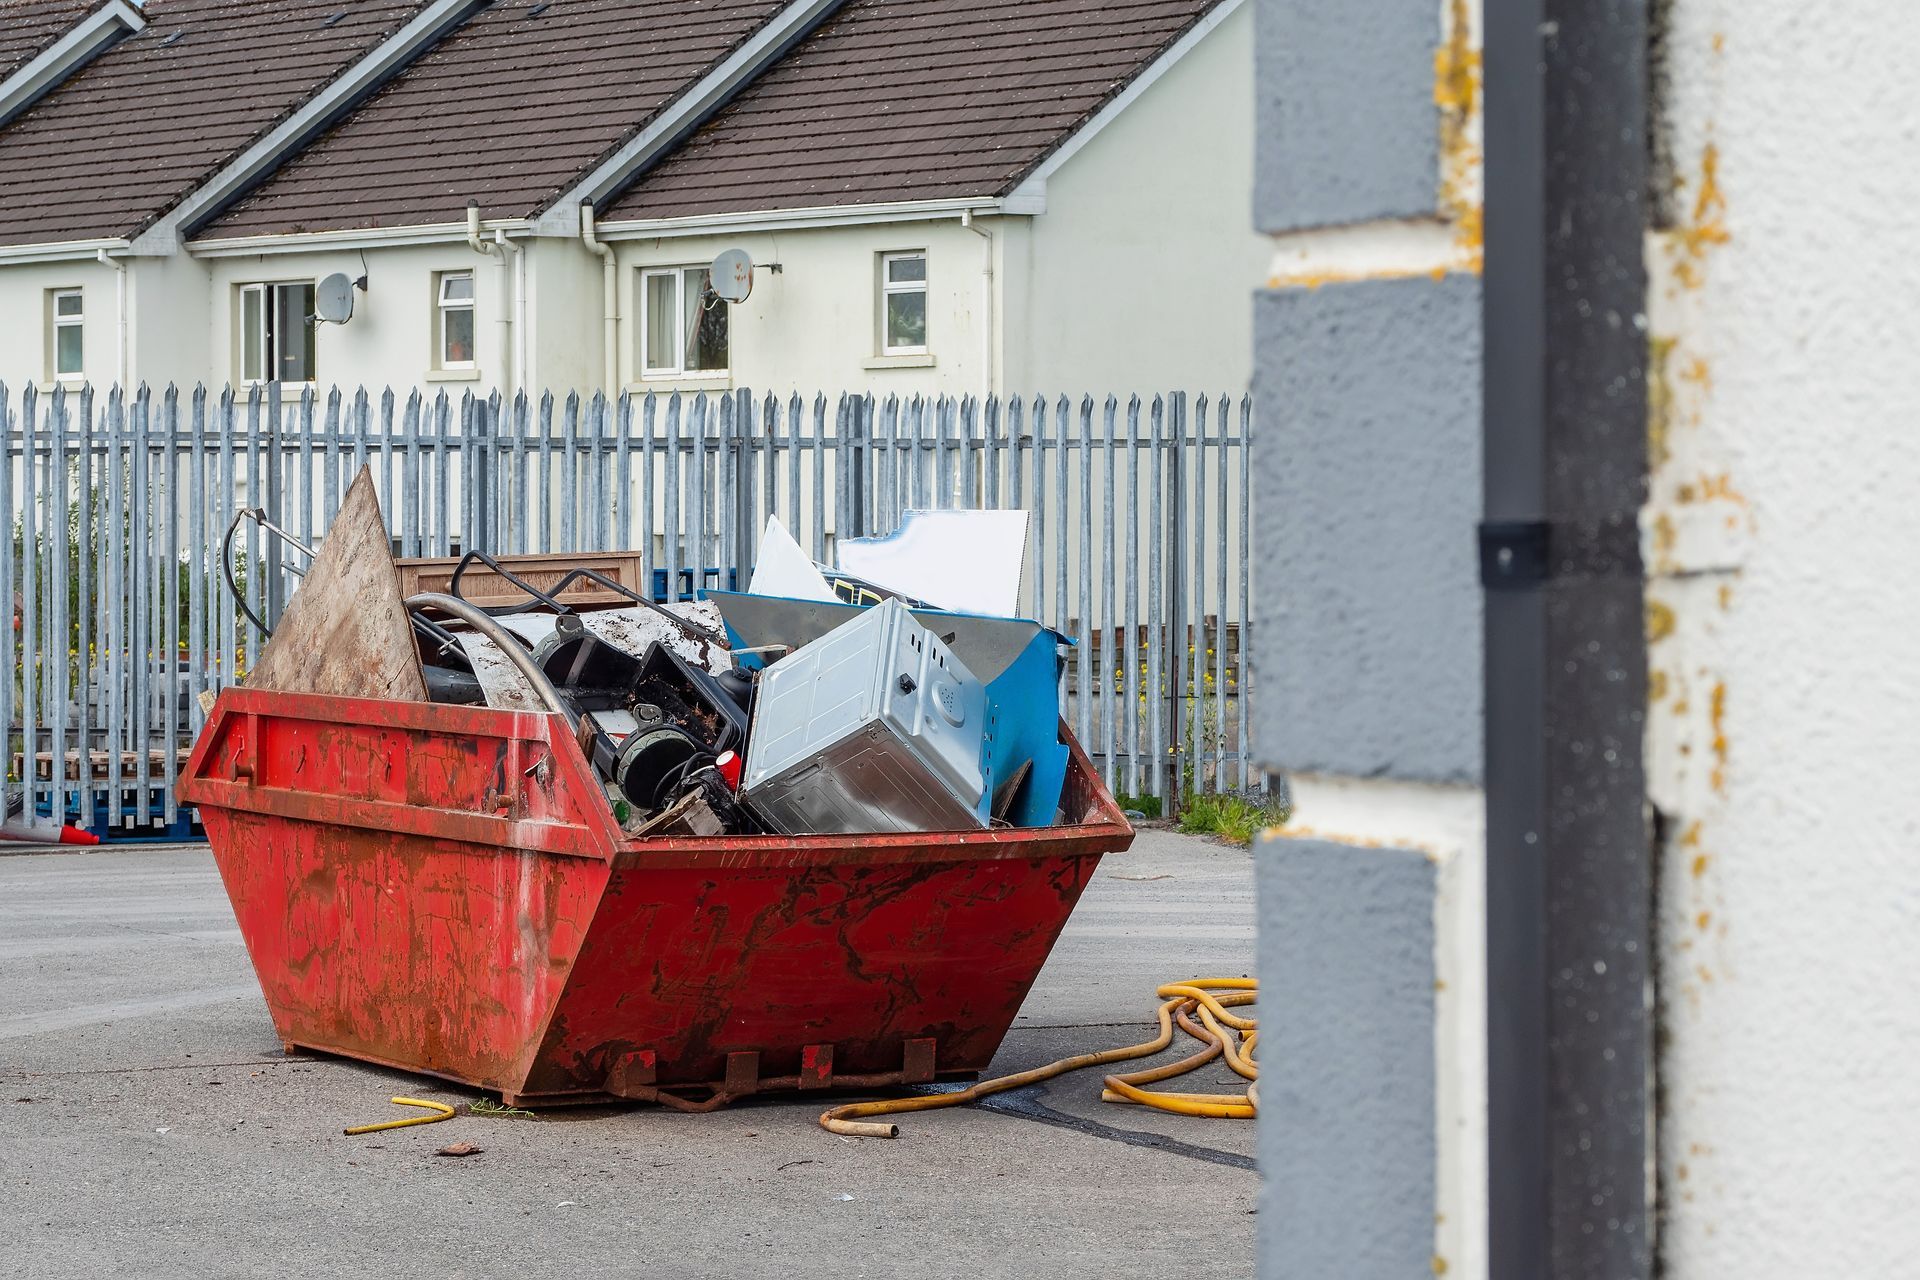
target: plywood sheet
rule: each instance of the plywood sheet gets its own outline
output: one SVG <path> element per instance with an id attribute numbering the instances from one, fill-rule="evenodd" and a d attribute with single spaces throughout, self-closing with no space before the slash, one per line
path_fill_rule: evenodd
<path id="1" fill-rule="evenodd" d="M 364 467 L 351 486 L 314 563 L 280 619 L 257 667 L 246 680 L 248 687 L 410 701 L 427 701 L 424 679 L 370 471 Z"/>

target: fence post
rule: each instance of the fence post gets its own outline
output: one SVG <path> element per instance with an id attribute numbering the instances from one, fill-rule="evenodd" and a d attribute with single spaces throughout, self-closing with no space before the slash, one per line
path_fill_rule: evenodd
<path id="1" fill-rule="evenodd" d="M 467 464 L 471 471 L 473 500 L 469 515 L 472 531 L 472 542 L 463 548 L 463 553 L 477 549 L 498 555 L 493 539 L 494 471 L 491 445 L 494 434 L 494 416 L 498 411 L 500 402 L 497 394 L 488 400 L 472 400 L 472 411 L 468 418 L 469 438 L 466 442 Z"/>
<path id="2" fill-rule="evenodd" d="M 735 514 L 731 566 L 734 572 L 734 581 L 730 582 L 723 578 L 719 585 L 722 590 L 745 589 L 752 567 L 756 529 L 761 510 L 755 500 L 756 464 L 754 426 L 755 420 L 753 394 L 750 390 L 741 389 L 736 392 L 731 446 L 735 451 L 733 510 Z"/>
<path id="3" fill-rule="evenodd" d="M 1178 811 L 1187 799 L 1180 785 L 1186 745 L 1183 685 L 1190 667 L 1185 653 L 1186 629 L 1183 559 L 1186 547 L 1183 451 L 1185 447 L 1186 393 L 1175 391 L 1168 398 L 1169 439 L 1166 538 L 1167 624 L 1166 665 L 1169 737 L 1172 758 L 1167 762 L 1169 781 L 1166 793 L 1168 815 Z"/>
<path id="4" fill-rule="evenodd" d="M 850 396 L 848 422 L 850 433 L 849 446 L 845 453 L 840 483 L 847 486 L 849 497 L 849 537 L 862 537 L 868 535 L 864 477 L 867 465 L 867 402 L 863 396 Z"/>
<path id="5" fill-rule="evenodd" d="M 268 520 L 284 528 L 281 448 L 283 424 L 283 388 L 277 380 L 269 385 L 266 421 L 264 492 L 257 497 L 256 505 L 266 510 Z M 284 557 L 279 536 L 269 531 L 266 535 L 259 572 L 262 576 L 267 594 L 263 616 L 270 625 L 282 614 L 286 603 L 285 572 L 281 566 Z"/>

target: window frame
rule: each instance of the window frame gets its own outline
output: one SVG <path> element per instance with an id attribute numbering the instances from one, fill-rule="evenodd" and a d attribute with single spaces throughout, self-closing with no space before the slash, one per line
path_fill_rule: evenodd
<path id="1" fill-rule="evenodd" d="M 285 289 L 304 289 L 312 296 L 317 286 L 311 278 L 249 282 L 238 285 L 236 314 L 238 382 L 244 386 L 267 385 L 277 380 L 275 376 L 282 361 L 282 337 L 273 321 L 281 306 L 279 295 Z M 251 375 L 247 367 L 248 341 L 253 334 L 247 319 L 248 296 L 259 298 L 259 351 L 261 366 L 259 377 Z M 318 326 L 310 310 L 305 326 L 313 335 L 313 353 L 307 379 L 296 382 L 282 382 L 282 386 L 314 386 L 318 380 Z"/>
<path id="2" fill-rule="evenodd" d="M 478 326 L 477 321 L 477 277 L 474 271 L 467 269 L 436 272 L 434 278 L 434 297 L 435 303 L 433 323 L 435 368 L 444 371 L 464 371 L 477 369 Z M 463 361 L 451 359 L 448 354 L 447 325 L 449 312 L 467 311 L 471 319 L 469 338 L 469 358 Z M 447 285 L 456 279 L 465 279 L 468 285 L 468 297 L 463 300 L 448 300 Z"/>
<path id="3" fill-rule="evenodd" d="M 884 357 L 907 356 L 923 356 L 931 353 L 930 256 L 927 249 L 884 251 L 879 256 L 877 279 L 878 287 L 877 304 L 880 354 Z M 891 341 L 889 302 L 891 296 L 921 293 L 928 332 L 919 345 L 896 346 Z M 922 265 L 922 275 L 919 281 L 893 282 L 891 267 L 895 261 L 918 260 Z"/>
<path id="4" fill-rule="evenodd" d="M 47 291 L 48 325 L 48 368 L 50 381 L 64 383 L 83 383 L 85 379 L 85 312 L 84 289 L 77 288 L 52 288 Z M 60 339 L 63 329 L 76 329 L 79 334 L 79 366 L 72 370 L 61 370 Z M 61 300 L 70 298 L 78 300 L 80 309 L 71 316 L 61 314 Z"/>
<path id="5" fill-rule="evenodd" d="M 686 291 L 688 274 L 709 271 L 711 263 L 665 264 L 639 268 L 635 311 L 638 317 L 638 345 L 636 362 L 641 382 L 683 379 L 729 379 L 732 375 L 732 338 L 730 313 L 726 339 L 726 361 L 724 367 L 713 369 L 690 369 L 686 367 L 687 349 L 690 338 L 687 325 Z M 674 320 L 673 346 L 675 357 L 673 366 L 654 366 L 649 363 L 649 351 L 652 328 L 649 282 L 657 277 L 674 280 L 672 313 Z M 720 306 L 730 305 L 721 300 Z"/>

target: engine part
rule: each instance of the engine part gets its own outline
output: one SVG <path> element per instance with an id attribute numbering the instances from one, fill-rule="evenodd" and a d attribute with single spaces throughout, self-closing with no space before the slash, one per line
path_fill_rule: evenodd
<path id="1" fill-rule="evenodd" d="M 625 737 L 602 769 L 634 806 L 649 811 L 665 808 L 682 794 L 689 775 L 695 767 L 710 767 L 713 757 L 684 731 L 672 725 L 660 724 Z"/>

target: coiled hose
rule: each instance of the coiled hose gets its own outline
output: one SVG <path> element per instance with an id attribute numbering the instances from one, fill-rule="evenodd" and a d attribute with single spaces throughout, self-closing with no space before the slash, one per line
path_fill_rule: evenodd
<path id="1" fill-rule="evenodd" d="M 1197 978 L 1158 987 L 1158 1034 L 1151 1040 L 1130 1046 L 1070 1057 L 1041 1067 L 979 1083 L 958 1092 L 840 1105 L 821 1114 L 820 1125 L 838 1135 L 897 1138 L 898 1125 L 865 1118 L 959 1106 L 1078 1070 L 1151 1056 L 1170 1047 L 1176 1026 L 1205 1046 L 1189 1057 L 1158 1067 L 1104 1077 L 1103 1101 L 1141 1105 L 1177 1114 L 1221 1118 L 1251 1118 L 1257 1111 L 1256 1020 L 1230 1011 L 1257 1001 L 1256 978 Z M 1183 1094 L 1143 1088 L 1188 1073 L 1222 1056 L 1234 1072 L 1250 1082 L 1246 1094 Z"/>

